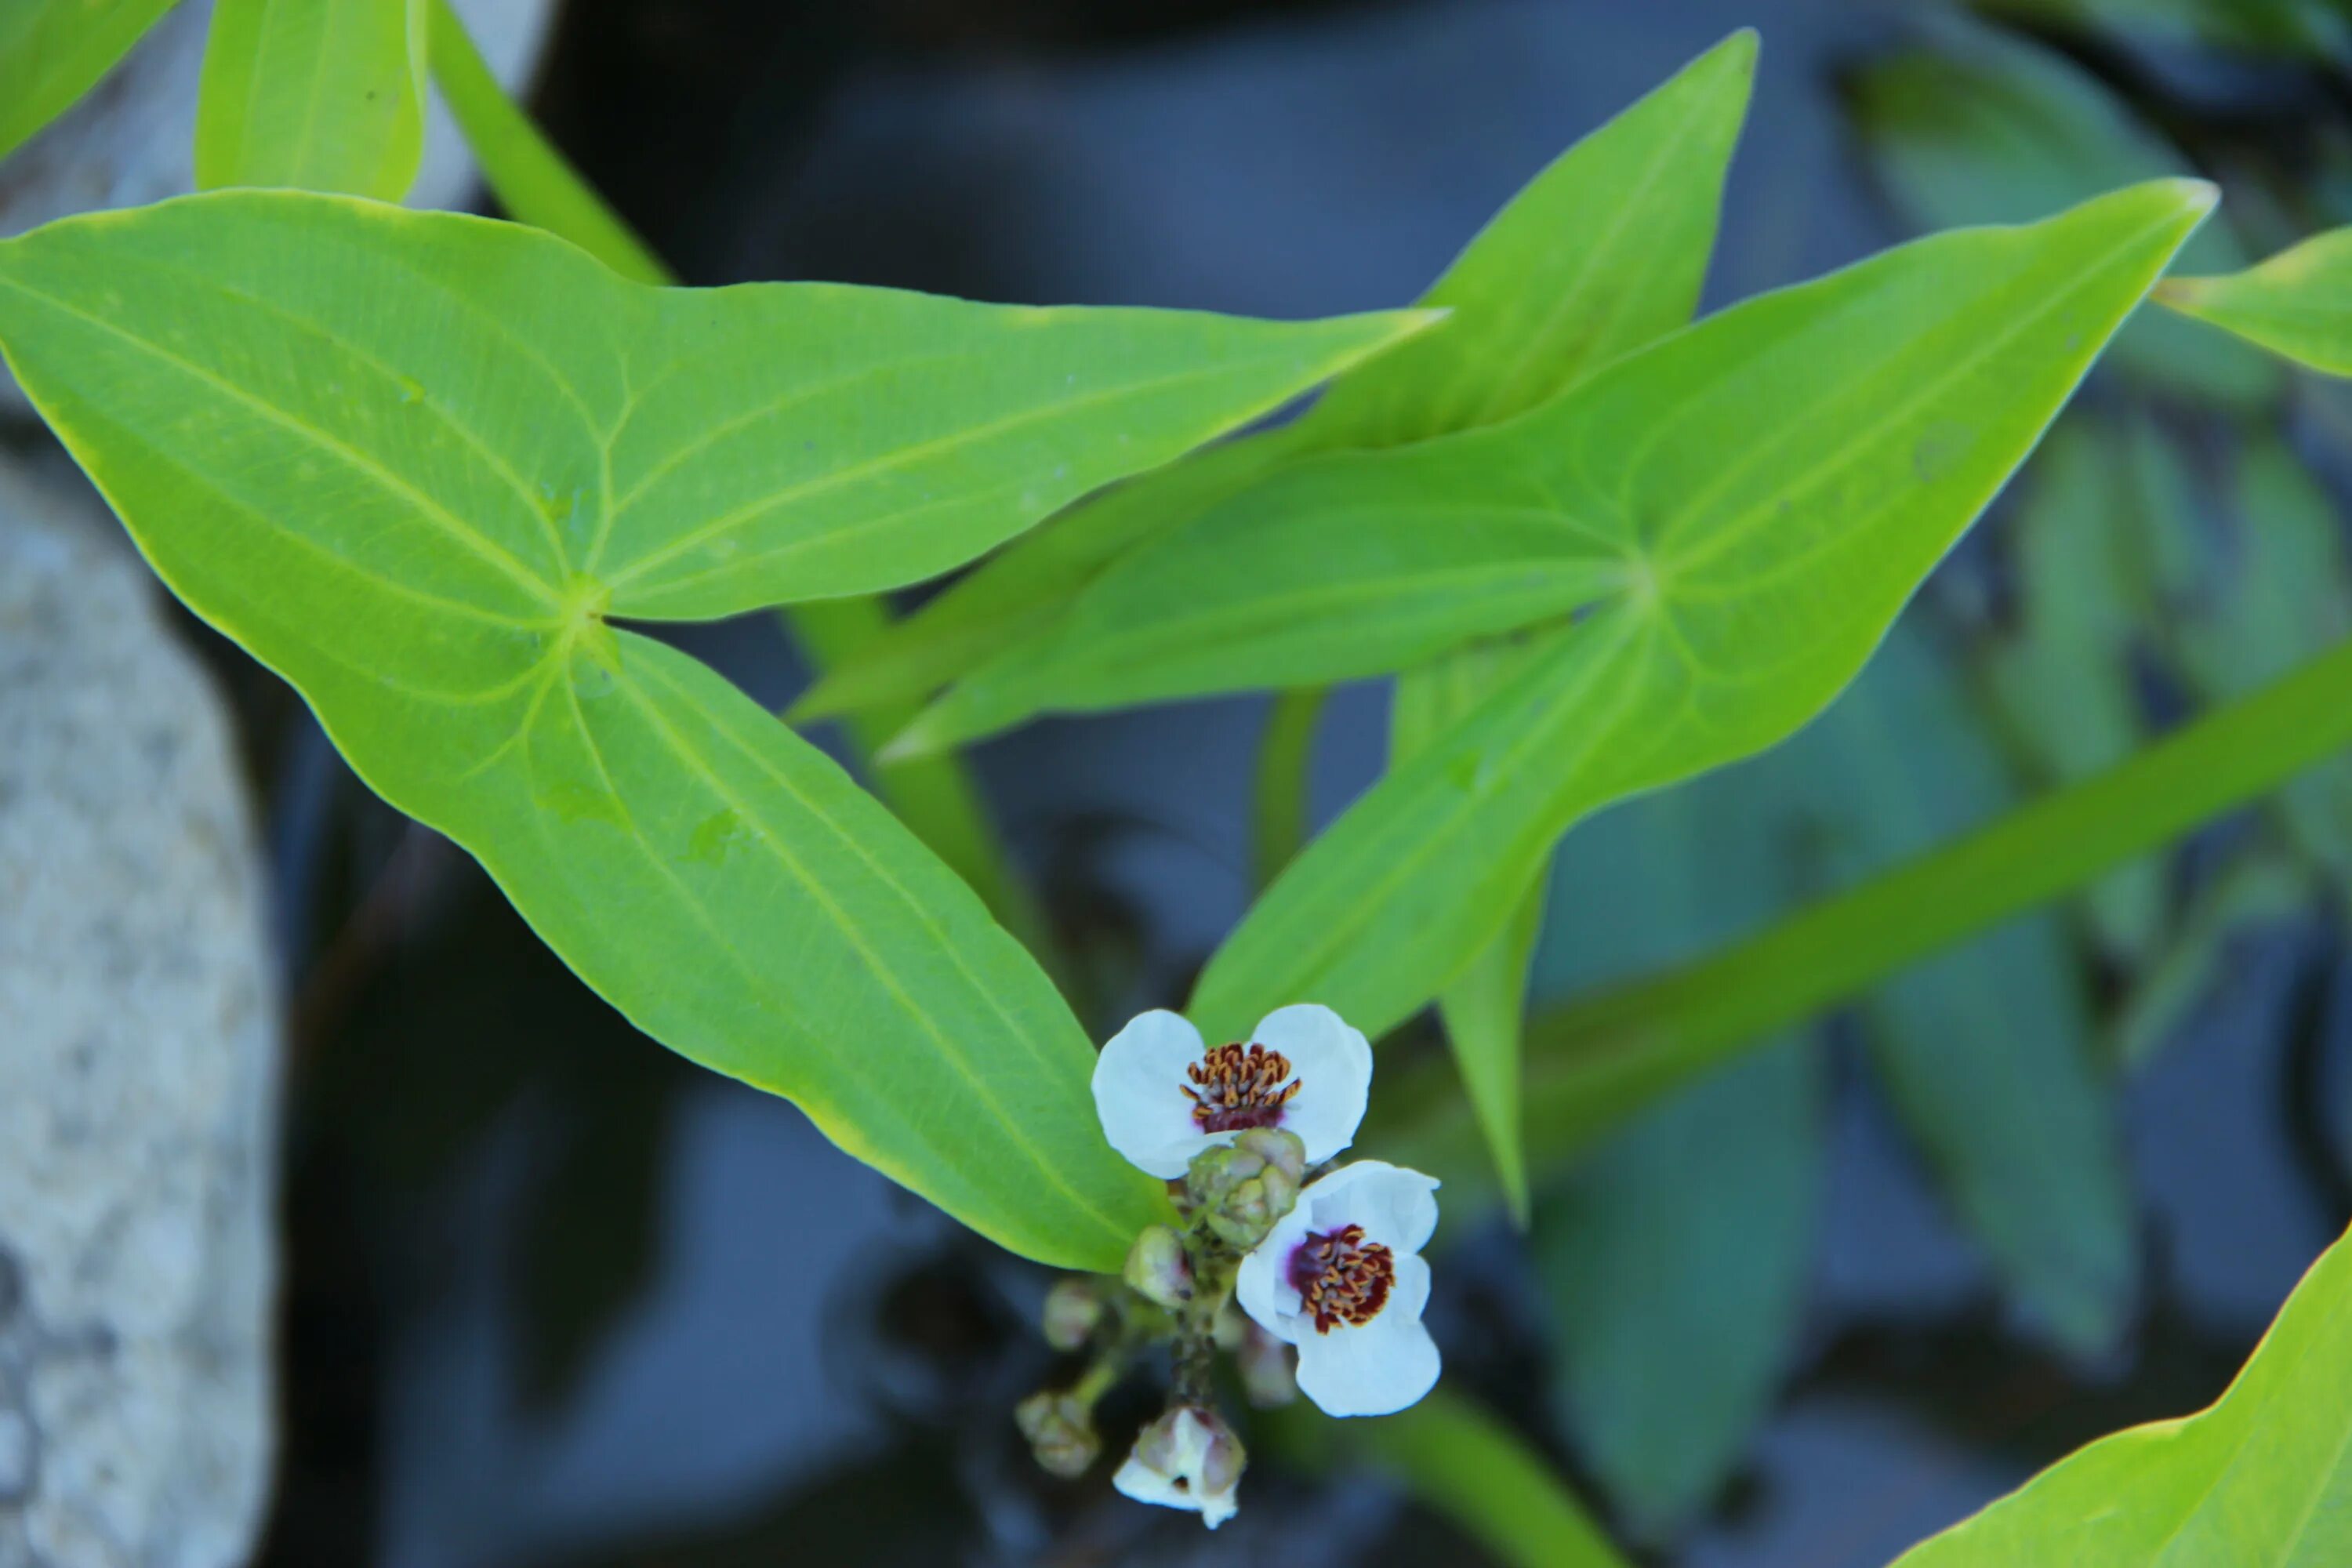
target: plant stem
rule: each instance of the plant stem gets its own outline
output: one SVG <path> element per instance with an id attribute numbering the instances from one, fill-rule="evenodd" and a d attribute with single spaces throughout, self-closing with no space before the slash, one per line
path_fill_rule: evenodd
<path id="1" fill-rule="evenodd" d="M 2104 872 L 2261 795 L 2352 742 L 2352 642 L 2345 642 L 2258 691 L 2208 713 L 2108 771 L 2052 793 L 1977 830 L 1697 961 L 1574 1000 L 1530 1020 L 1524 1099 L 1529 1150 L 1536 1163 L 1558 1168 L 1636 1110 L 1752 1043 L 1859 994 L 1909 964 L 2088 884 Z M 1422 1091 L 1413 1081 L 1392 1085 L 1385 1102 L 1412 1109 L 1385 1130 L 1393 1155 L 1481 1194 L 1491 1190 L 1473 1121 L 1457 1097 Z"/>
<path id="2" fill-rule="evenodd" d="M 491 189 L 510 216 L 572 242 L 624 278 L 656 285 L 674 285 L 676 279 L 504 91 L 446 0 L 428 0 L 427 62 Z M 860 715 L 847 725 L 852 743 L 877 792 L 908 826 L 978 891 L 998 921 L 1043 958 L 1048 953 L 1046 925 L 1033 900 L 1013 874 L 961 760 L 950 752 L 886 769 L 874 768 L 871 758 L 883 742 L 913 714 Z M 818 672 L 887 629 L 891 612 L 879 599 L 818 601 L 783 606 L 780 614 Z"/>
<path id="3" fill-rule="evenodd" d="M 1120 1346 L 1096 1357 L 1071 1390 L 1071 1396 L 1090 1411 L 1124 1374 L 1129 1360 L 1125 1346 Z"/>
<path id="4" fill-rule="evenodd" d="M 1308 805 L 1308 775 L 1317 728 L 1328 688 L 1312 687 L 1280 691 L 1274 697 L 1261 746 L 1255 788 L 1253 853 L 1255 885 L 1261 890 L 1270 884 L 1300 848 L 1305 839 Z"/>
<path id="5" fill-rule="evenodd" d="M 428 0 L 427 56 L 430 69 L 494 194 L 515 219 L 566 238 L 625 278 L 646 283 L 667 284 L 676 281 L 664 265 L 609 208 L 504 90 L 446 0 Z"/>

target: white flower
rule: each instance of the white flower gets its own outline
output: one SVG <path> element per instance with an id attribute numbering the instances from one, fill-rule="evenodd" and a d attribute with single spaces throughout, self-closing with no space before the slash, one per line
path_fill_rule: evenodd
<path id="1" fill-rule="evenodd" d="M 1367 1038 L 1323 1005 L 1297 1005 L 1278 1009 L 1264 1017 L 1247 1042 L 1208 1047 L 1192 1024 L 1174 1013 L 1158 1009 L 1137 1016 L 1103 1047 L 1094 1069 L 1092 1086 L 1099 1117 L 1111 1145 L 1143 1171 L 1167 1180 L 1183 1176 L 1195 1155 L 1255 1127 L 1281 1127 L 1301 1139 L 1308 1166 L 1331 1159 L 1349 1146 L 1366 1110 L 1372 1058 Z"/>
<path id="2" fill-rule="evenodd" d="M 1205 1526 L 1213 1531 L 1237 1510 L 1237 1486 L 1245 1460 L 1241 1443 L 1213 1413 L 1181 1405 L 1166 1413 L 1140 1434 L 1131 1453 L 1114 1475 L 1114 1485 L 1120 1492 L 1138 1501 L 1200 1512 Z"/>
<path id="3" fill-rule="evenodd" d="M 1429 1391 L 1440 1373 L 1439 1352 L 1421 1320 L 1430 1291 L 1430 1268 L 1419 1253 L 1433 1231 L 1437 1217 L 1434 1178 L 1382 1163 L 1365 1160 L 1336 1170 L 1303 1190 L 1295 1208 L 1240 1265 L 1235 1293 L 1241 1307 L 1271 1335 L 1297 1346 L 1298 1388 L 1326 1412 L 1338 1416 L 1387 1415 L 1410 1406 Z"/>

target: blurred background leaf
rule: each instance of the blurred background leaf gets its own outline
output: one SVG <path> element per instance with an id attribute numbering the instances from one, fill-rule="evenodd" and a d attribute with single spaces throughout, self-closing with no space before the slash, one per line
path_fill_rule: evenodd
<path id="1" fill-rule="evenodd" d="M 2110 1347 L 2124 1325 L 2136 1270 L 2131 1199 L 2107 1091 L 2093 1063 L 2089 1005 L 2061 920 L 2039 913 L 1904 972 L 1860 1006 L 1874 1075 L 1955 1210 L 1987 1248 L 2011 1293 L 2067 1348 L 2086 1355 Z M 1773 762 L 1804 773 L 1783 793 L 1802 793 L 1826 882 L 1843 886 L 2001 815 L 2021 795 L 1948 667 L 1907 622 L 1823 723 Z"/>
<path id="2" fill-rule="evenodd" d="M 1738 1461 L 1789 1366 L 1807 1291 L 1821 1193 L 1824 1085 L 1818 1047 L 1794 1033 L 1649 1110 L 1594 1152 L 1567 1181 L 1539 1194 L 1530 1249 L 1557 1353 L 1555 1404 L 1563 1427 L 1637 1535 L 1659 1540 L 1711 1500 Z M 1633 802 L 1599 816 L 1562 840 L 1550 878 L 1550 908 L 1534 972 L 1538 997 L 1559 994 L 1686 957 L 1773 914 L 1794 890 L 1790 847 L 1760 766 L 1748 766 Z"/>
<path id="3" fill-rule="evenodd" d="M 1912 227 L 1922 232 L 1966 225 L 2025 221 L 2135 180 L 2194 173 L 2180 154 L 2098 80 L 2061 54 L 2018 36 L 1932 11 L 1918 45 L 1875 59 L 1851 76 L 1850 110 L 1873 171 Z M 2213 333 L 2194 333 L 2161 311 L 2142 313 L 2117 339 L 2108 363 L 2169 390 L 2237 406 L 2259 405 L 2275 395 L 2283 381 L 2277 366 L 2263 355 Z M 2246 255 L 2221 214 L 2184 246 L 2175 268 L 2185 273 L 2226 272 L 2245 266 Z"/>

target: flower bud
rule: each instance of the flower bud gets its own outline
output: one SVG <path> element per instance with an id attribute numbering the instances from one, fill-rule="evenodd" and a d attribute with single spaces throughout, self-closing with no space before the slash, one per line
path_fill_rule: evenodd
<path id="1" fill-rule="evenodd" d="M 1215 1208 L 1240 1186 L 1261 1173 L 1267 1163 L 1261 1153 L 1234 1145 L 1219 1145 L 1204 1151 L 1192 1160 L 1185 1178 L 1188 1194 L 1195 1206 Z"/>
<path id="2" fill-rule="evenodd" d="M 1236 1137 L 1235 1147 L 1264 1161 L 1268 1169 L 1279 1170 L 1287 1176 L 1294 1189 L 1303 1181 L 1306 1168 L 1305 1145 L 1296 1134 L 1280 1128 L 1270 1127 L 1247 1130 Z"/>
<path id="3" fill-rule="evenodd" d="M 1209 1230 L 1229 1247 L 1244 1253 L 1258 1245 L 1276 1224 L 1291 1212 L 1297 1202 L 1305 1162 L 1303 1145 L 1297 1136 L 1280 1129 L 1268 1128 L 1245 1131 L 1233 1145 L 1210 1149 L 1195 1158 L 1187 1175 L 1187 1196 Z"/>
<path id="4" fill-rule="evenodd" d="M 1129 1254 L 1123 1276 L 1128 1285 L 1147 1300 L 1171 1310 L 1179 1310 L 1192 1295 L 1192 1270 L 1181 1238 L 1168 1226 L 1152 1226 L 1139 1233 Z"/>
<path id="5" fill-rule="evenodd" d="M 1224 1194 L 1219 1205 L 1208 1211 L 1203 1217 L 1210 1231 L 1236 1251 L 1245 1253 L 1259 1244 L 1280 1217 L 1262 1180 L 1255 1177 Z"/>
<path id="6" fill-rule="evenodd" d="M 1091 1413 L 1083 1403 L 1067 1392 L 1042 1391 L 1024 1400 L 1015 1409 L 1015 1422 L 1029 1442 L 1038 1464 L 1051 1474 L 1068 1479 L 1082 1475 L 1100 1452 L 1100 1438 L 1092 1426 Z"/>
<path id="7" fill-rule="evenodd" d="M 1294 1401 L 1298 1394 L 1290 1346 L 1265 1331 L 1253 1321 L 1245 1321 L 1239 1344 L 1234 1349 L 1234 1360 L 1247 1399 L 1253 1407 L 1264 1409 L 1285 1405 Z"/>
<path id="8" fill-rule="evenodd" d="M 1094 1279 L 1071 1275 L 1056 1281 L 1046 1296 L 1042 1316 L 1043 1336 L 1054 1349 L 1067 1352 L 1081 1349 L 1101 1321 L 1105 1310 L 1100 1287 Z"/>
<path id="9" fill-rule="evenodd" d="M 1116 1489 L 1135 1500 L 1200 1512 L 1204 1525 L 1213 1530 L 1233 1515 L 1237 1507 L 1237 1486 L 1245 1464 L 1245 1453 L 1238 1439 L 1213 1411 L 1189 1405 L 1173 1407 L 1140 1433 L 1131 1453 L 1113 1477 Z"/>

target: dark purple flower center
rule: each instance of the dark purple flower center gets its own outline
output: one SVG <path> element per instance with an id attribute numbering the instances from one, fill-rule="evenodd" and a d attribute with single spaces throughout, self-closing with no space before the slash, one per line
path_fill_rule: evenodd
<path id="1" fill-rule="evenodd" d="M 1379 1314 L 1394 1288 L 1394 1258 L 1385 1245 L 1365 1243 L 1362 1226 L 1350 1225 L 1328 1234 L 1310 1233 L 1290 1255 L 1287 1270 L 1289 1283 L 1301 1295 L 1304 1311 L 1312 1317 L 1317 1332 L 1326 1334 L 1341 1323 L 1360 1327 Z"/>
<path id="2" fill-rule="evenodd" d="M 1255 1044 L 1229 1044 L 1210 1048 L 1200 1062 L 1188 1067 L 1189 1083 L 1182 1089 L 1192 1100 L 1192 1117 L 1202 1131 L 1212 1133 L 1277 1126 L 1284 1108 L 1302 1085 L 1291 1078 L 1291 1065 L 1284 1055 Z"/>

